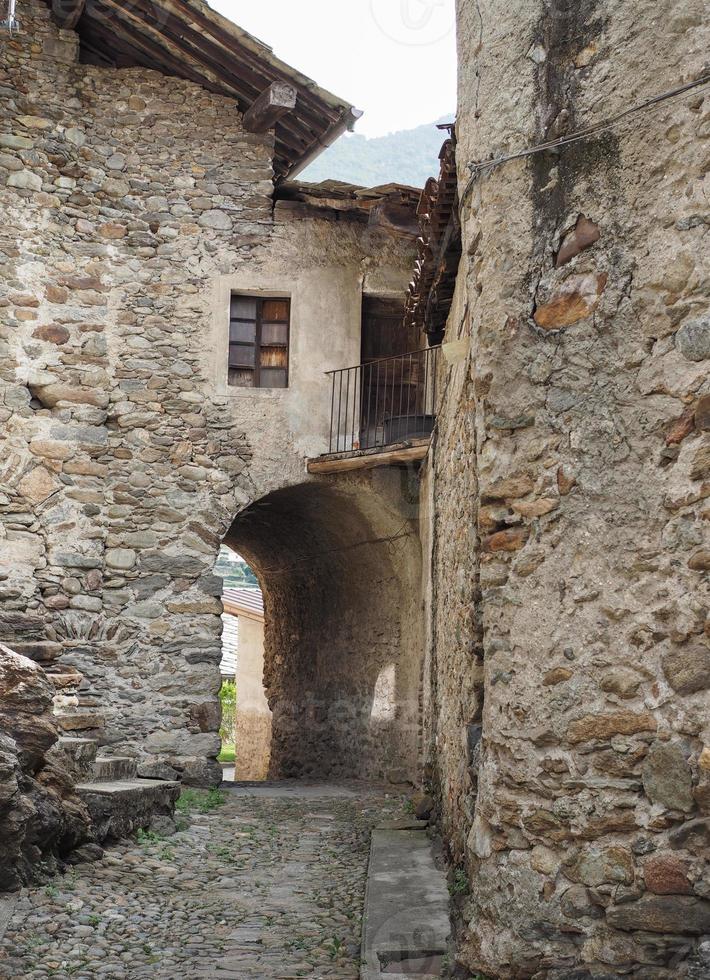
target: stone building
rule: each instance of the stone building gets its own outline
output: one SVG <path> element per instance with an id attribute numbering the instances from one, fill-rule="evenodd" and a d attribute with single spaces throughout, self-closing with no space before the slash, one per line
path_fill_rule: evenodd
<path id="1" fill-rule="evenodd" d="M 512 3 L 459 1 L 459 101 L 456 132 L 458 198 L 447 219 L 431 209 L 446 234 L 423 260 L 425 324 L 435 334 L 445 322 L 444 351 L 448 351 L 437 428 L 423 478 L 431 579 L 425 743 L 445 838 L 471 881 L 460 954 L 470 968 L 497 977 L 708 977 L 710 781 L 710 651 L 708 647 L 707 534 L 710 450 L 707 157 L 710 116 L 707 7 L 699 0 L 676 3 Z M 577 132 L 685 85 L 693 87 L 577 142 L 477 170 L 480 164 Z M 460 263 L 454 246 L 460 225 Z"/>
<path id="2" fill-rule="evenodd" d="M 65 739 L 98 744 L 101 772 L 150 777 L 210 786 L 218 782 L 221 580 L 211 574 L 222 540 L 244 554 L 263 579 L 266 606 L 277 626 L 267 638 L 267 688 L 275 722 L 271 763 L 274 774 L 417 775 L 419 547 L 411 540 L 393 557 L 388 538 L 413 516 L 398 476 L 356 475 L 340 483 L 307 473 L 305 462 L 330 448 L 331 381 L 324 372 L 360 362 L 362 310 L 403 296 L 412 264 L 415 192 L 394 185 L 369 192 L 339 184 L 304 189 L 290 177 L 355 118 L 353 109 L 276 59 L 268 48 L 198 3 L 182 5 L 181 46 L 174 43 L 175 17 L 143 26 L 120 4 L 106 24 L 104 8 L 24 2 L 17 4 L 18 30 L 0 34 L 1 359 L 0 638 L 47 669 L 58 690 L 55 702 Z M 378 674 L 401 660 L 406 653 L 398 679 L 402 713 L 396 719 L 371 721 L 366 709 Z"/>
<path id="3" fill-rule="evenodd" d="M 308 186 L 295 181 L 299 166 L 352 119 L 352 109 L 276 61 L 271 52 L 194 1 L 172 4 L 163 24 L 115 7 L 116 52 L 107 49 L 103 8 L 91 7 L 59 28 L 44 3 L 19 3 L 20 31 L 0 41 L 1 351 L 3 447 L 0 640 L 77 684 L 63 696 L 63 724 L 96 740 L 108 759 L 128 757 L 140 775 L 209 784 L 216 780 L 220 584 L 211 573 L 221 542 L 239 551 L 260 576 L 266 611 L 265 684 L 273 717 L 270 774 L 372 777 L 425 783 L 434 795 L 443 838 L 471 890 L 460 904 L 459 956 L 468 969 L 501 978 L 700 977 L 708 975 L 710 778 L 707 500 L 710 477 L 710 330 L 707 265 L 708 26 L 701 0 L 676 3 L 458 1 L 460 82 L 457 124 L 418 208 L 422 234 L 415 256 L 411 190 Z M 225 49 L 249 66 L 249 83 L 225 70 Z M 399 357 L 425 344 L 420 329 L 434 346 L 418 360 Z M 397 319 L 415 266 L 403 327 Z M 574 142 L 558 141 L 609 120 Z M 31 710 L 46 712 L 46 690 Z"/>

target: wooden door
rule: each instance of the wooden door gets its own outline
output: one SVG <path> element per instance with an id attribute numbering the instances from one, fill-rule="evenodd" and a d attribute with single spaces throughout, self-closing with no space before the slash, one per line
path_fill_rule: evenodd
<path id="1" fill-rule="evenodd" d="M 383 441 L 383 429 L 387 420 L 406 414 L 416 403 L 421 365 L 421 358 L 403 358 L 399 356 L 416 351 L 422 346 L 417 328 L 404 325 L 404 301 L 363 296 L 361 359 L 362 365 L 360 446 L 365 449 Z"/>

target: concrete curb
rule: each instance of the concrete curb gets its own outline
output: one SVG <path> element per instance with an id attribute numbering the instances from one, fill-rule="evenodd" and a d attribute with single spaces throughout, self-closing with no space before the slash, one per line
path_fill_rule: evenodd
<path id="1" fill-rule="evenodd" d="M 448 891 L 444 874 L 435 866 L 432 843 L 422 830 L 426 825 L 419 822 L 404 821 L 404 826 L 378 828 L 373 831 L 366 884 L 362 934 L 360 979 L 368 980 L 425 980 L 441 976 L 450 931 Z"/>

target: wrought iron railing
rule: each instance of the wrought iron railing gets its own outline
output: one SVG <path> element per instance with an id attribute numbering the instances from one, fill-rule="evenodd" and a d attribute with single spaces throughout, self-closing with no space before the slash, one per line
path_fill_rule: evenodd
<path id="1" fill-rule="evenodd" d="M 440 347 L 433 347 L 409 353 L 370 361 L 356 366 L 327 372 L 332 378 L 330 439 L 329 452 L 336 453 L 376 448 L 430 435 L 434 425 L 436 398 L 436 381 Z"/>

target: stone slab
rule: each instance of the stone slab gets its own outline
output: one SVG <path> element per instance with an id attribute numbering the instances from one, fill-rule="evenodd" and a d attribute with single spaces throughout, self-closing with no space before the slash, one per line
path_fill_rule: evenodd
<path id="1" fill-rule="evenodd" d="M 77 784 L 76 789 L 83 793 L 95 793 L 108 796 L 122 795 L 145 791 L 165 789 L 172 787 L 179 791 L 181 784 L 177 781 L 156 780 L 137 777 L 135 779 L 98 781 L 89 781 Z"/>
<path id="2" fill-rule="evenodd" d="M 410 980 L 440 976 L 450 930 L 448 892 L 444 873 L 436 867 L 431 842 L 419 829 L 375 829 L 372 835 L 362 934 L 361 980 Z"/>
<path id="3" fill-rule="evenodd" d="M 139 829 L 148 827 L 156 816 L 172 816 L 181 787 L 180 782 L 137 778 L 133 779 L 77 783 L 76 792 L 86 804 L 90 813 L 97 841 L 102 844 L 106 841 L 114 841 L 127 836 Z"/>
<path id="4" fill-rule="evenodd" d="M 428 820 L 420 820 L 413 818 L 405 818 L 398 820 L 384 823 L 377 828 L 379 830 L 426 830 L 428 826 Z"/>
<path id="5" fill-rule="evenodd" d="M 20 891 L 15 893 L 0 896 L 0 943 L 2 942 L 6 931 L 18 902 L 21 895 Z"/>
<path id="6" fill-rule="evenodd" d="M 234 794 L 268 798 L 320 799 L 328 798 L 354 799 L 358 797 L 358 789 L 336 784 L 310 782 L 303 780 L 291 780 L 256 782 L 236 782 L 221 788 Z"/>
<path id="7" fill-rule="evenodd" d="M 92 763 L 96 757 L 97 745 L 97 741 L 94 739 L 75 737 L 63 736 L 58 739 L 58 745 L 64 753 L 76 761 Z"/>

